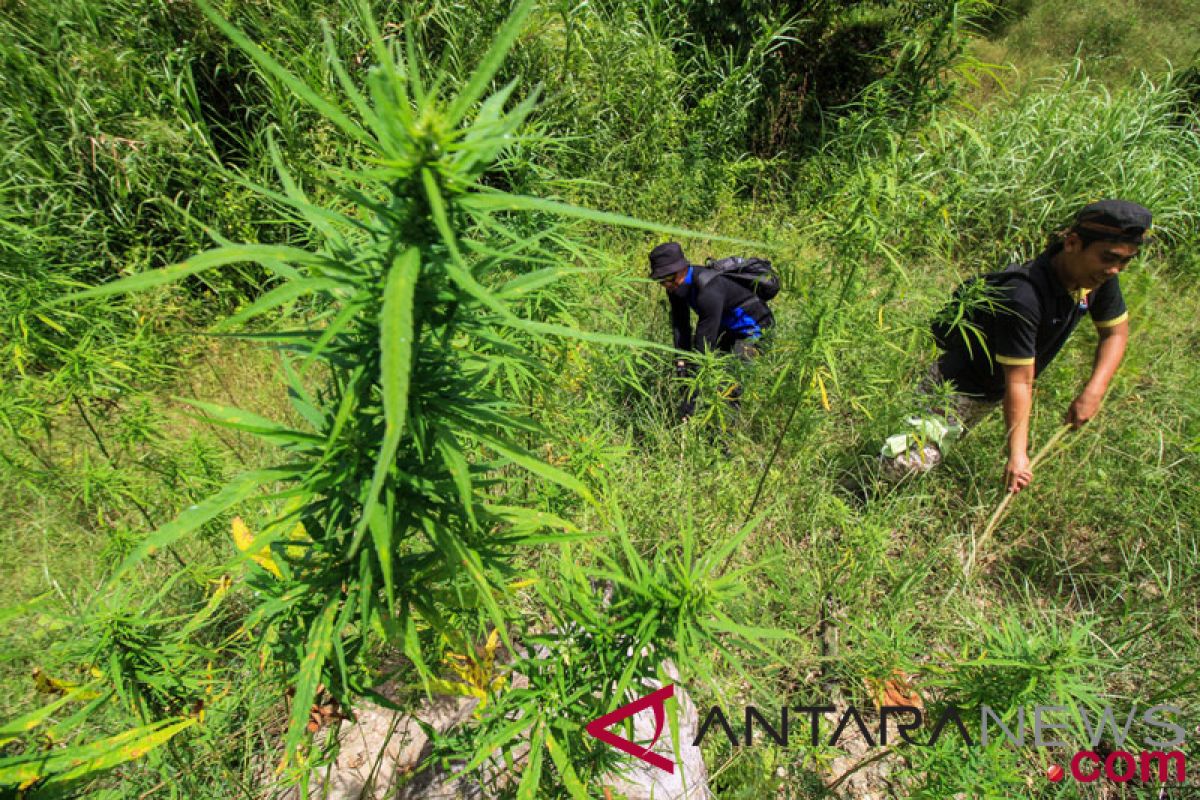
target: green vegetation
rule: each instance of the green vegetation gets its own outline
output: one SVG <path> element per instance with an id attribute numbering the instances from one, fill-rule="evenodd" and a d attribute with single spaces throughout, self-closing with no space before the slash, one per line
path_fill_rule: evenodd
<path id="1" fill-rule="evenodd" d="M 999 63 L 1015 62 L 1023 78 L 1039 78 L 1057 74 L 1064 64 L 1077 58 L 1082 60 L 1088 75 L 1116 84 L 1136 82 L 1140 72 L 1162 73 L 1171 68 L 1182 70 L 1192 65 L 1200 50 L 1200 31 L 1193 22 L 1194 4 L 1184 0 L 1135 0 L 1128 2 L 1100 0 L 1085 3 L 1056 1 L 1007 0 L 993 16 L 988 38 L 975 46 L 982 59 Z"/>
<path id="2" fill-rule="evenodd" d="M 79 0 L 0 8 L 3 178 L 0 182 L 0 501 L 5 511 L 0 685 L 13 700 L 0 723 L 0 786 L 36 797 L 252 797 L 307 776 L 330 752 L 310 745 L 309 707 L 326 696 L 349 706 L 389 680 L 412 705 L 427 692 L 474 694 L 488 701 L 436 751 L 478 766 L 497 748 L 519 753 L 507 791 L 519 797 L 596 797 L 620 756 L 582 731 L 670 657 L 698 705 L 827 701 L 832 690 L 864 709 L 887 681 L 908 677 L 928 704 L 1195 705 L 1200 438 L 1196 361 L 1200 172 L 1197 12 L 1185 3 L 981 3 L 536 2 L 219 4 Z M 983 551 L 971 547 L 1000 496 L 1002 421 L 991 418 L 950 454 L 941 473 L 891 488 L 877 481 L 871 456 L 914 405 L 916 383 L 934 352 L 926 322 L 960 278 L 1032 255 L 1081 203 L 1119 194 L 1154 210 L 1157 236 L 1122 279 L 1134 326 L 1129 352 L 1100 415 L 1046 463 Z M 773 347 L 748 370 L 708 359 L 693 378 L 702 403 L 691 423 L 678 425 L 662 292 L 640 280 L 651 245 L 680 237 L 692 261 L 738 252 L 768 255 L 784 272 Z M 1047 783 L 1043 751 L 968 750 L 946 738 L 936 748 L 903 750 L 911 797 L 1072 797 L 1076 785 Z M 824 796 L 832 748 L 737 748 L 712 736 L 704 746 L 718 797 Z M 1082 330 L 1038 385 L 1033 442 L 1046 441 L 1087 374 L 1093 335 Z M 718 396 L 734 368 L 745 390 L 737 419 Z M 1015 59 L 1020 78 L 983 63 Z"/>

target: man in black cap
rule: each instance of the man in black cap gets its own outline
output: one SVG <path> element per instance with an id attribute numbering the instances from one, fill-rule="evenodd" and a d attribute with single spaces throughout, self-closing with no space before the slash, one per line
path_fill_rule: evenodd
<path id="1" fill-rule="evenodd" d="M 774 322 L 773 316 L 766 303 L 749 288 L 717 271 L 689 263 L 677 242 L 666 242 L 655 247 L 649 254 L 650 278 L 659 282 L 668 293 L 674 345 L 677 350 L 698 352 L 713 351 L 732 353 L 746 361 L 756 354 L 756 343 Z M 694 398 L 689 396 L 681 405 L 680 414 L 686 419 L 693 412 Z M 676 359 L 676 372 L 685 376 L 690 368 L 687 359 Z M 696 311 L 697 319 L 694 331 L 691 322 L 691 311 Z M 734 386 L 730 394 L 735 402 L 739 390 Z"/>
<path id="2" fill-rule="evenodd" d="M 1104 200 L 1084 206 L 1071 226 L 1058 234 L 1057 240 L 1033 260 L 967 283 L 964 288 L 987 286 L 983 294 L 960 290 L 948 310 L 959 322 L 935 330 L 943 351 L 920 388 L 931 396 L 936 385 L 948 382 L 951 393 L 934 403 L 927 416 L 909 418 L 917 433 L 890 437 L 882 455 L 885 474 L 894 477 L 911 472 L 925 472 L 940 462 L 942 449 L 997 404 L 1002 404 L 1008 433 L 1008 459 L 1003 477 L 1010 492 L 1023 490 L 1032 479 L 1027 447 L 1034 380 L 1059 352 L 1083 315 L 1090 315 L 1100 337 L 1090 378 L 1067 410 L 1065 421 L 1078 428 L 1094 416 L 1122 359 L 1129 334 L 1128 316 L 1117 276 L 1137 254 L 1153 219 L 1147 208 L 1124 200 Z M 966 300 L 975 293 L 976 303 Z"/>

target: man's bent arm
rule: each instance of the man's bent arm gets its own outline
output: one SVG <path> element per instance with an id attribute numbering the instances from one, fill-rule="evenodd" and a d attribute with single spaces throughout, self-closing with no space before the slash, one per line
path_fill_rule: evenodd
<path id="1" fill-rule="evenodd" d="M 699 293 L 697 299 L 697 321 L 693 337 L 693 348 L 700 351 L 715 350 L 719 335 L 721 318 L 724 310 L 724 295 L 715 288 L 710 286 L 707 290 Z"/>
<path id="2" fill-rule="evenodd" d="M 1005 482 L 1009 491 L 1016 492 L 1028 485 L 1032 478 L 1028 456 L 1028 440 L 1030 416 L 1033 399 L 1033 387 L 1035 368 L 1033 364 L 1004 365 L 1005 387 L 1003 407 L 1008 437 L 1008 460 L 1005 470 Z"/>
<path id="3" fill-rule="evenodd" d="M 1123 357 L 1129 337 L 1129 322 L 1124 321 L 1111 327 L 1099 327 L 1097 330 L 1099 338 L 1091 376 L 1078 396 L 1067 410 L 1066 421 L 1076 427 L 1083 425 L 1096 414 L 1107 390 L 1109 384 Z"/>
<path id="4" fill-rule="evenodd" d="M 676 349 L 686 351 L 691 349 L 692 343 L 692 328 L 690 318 L 690 309 L 685 299 L 668 294 L 668 298 L 670 309 L 670 315 L 673 338 L 673 343 Z"/>

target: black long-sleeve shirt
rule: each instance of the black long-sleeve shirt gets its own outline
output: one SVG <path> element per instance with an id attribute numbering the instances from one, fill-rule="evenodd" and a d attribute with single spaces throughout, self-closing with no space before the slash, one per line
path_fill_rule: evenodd
<path id="1" fill-rule="evenodd" d="M 731 333 L 733 339 L 759 336 L 763 330 L 774 322 L 768 307 L 748 289 L 735 281 L 718 274 L 704 274 L 691 267 L 683 285 L 668 294 L 674 343 L 676 349 L 701 351 L 718 349 L 718 341 L 725 332 Z M 690 316 L 692 310 L 696 311 L 698 319 L 693 333 Z"/>

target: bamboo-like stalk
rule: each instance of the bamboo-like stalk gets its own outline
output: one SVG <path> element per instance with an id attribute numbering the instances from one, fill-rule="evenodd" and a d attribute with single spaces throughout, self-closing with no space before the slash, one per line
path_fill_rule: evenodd
<path id="1" fill-rule="evenodd" d="M 982 534 L 976 544 L 976 550 L 981 549 L 986 542 L 990 539 L 1006 511 L 1010 503 L 1017 493 L 1013 492 L 1008 492 L 994 510 Z M 1031 471 L 1037 467 L 1072 428 L 1071 424 L 1064 424 L 1046 443 L 1035 456 L 1030 465 Z"/>

